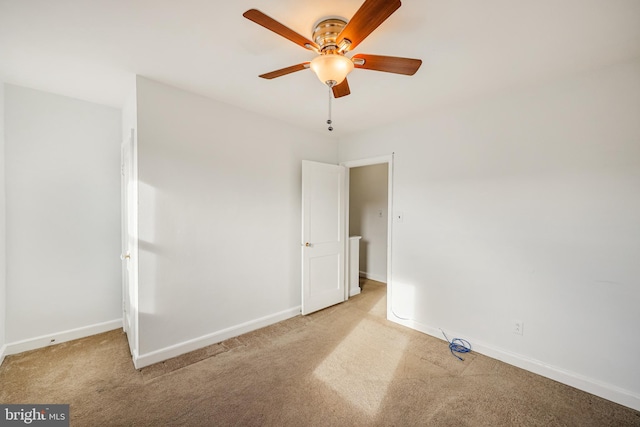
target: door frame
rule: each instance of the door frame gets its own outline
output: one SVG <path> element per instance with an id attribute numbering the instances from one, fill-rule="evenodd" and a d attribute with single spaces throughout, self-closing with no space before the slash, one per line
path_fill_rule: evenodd
<path id="1" fill-rule="evenodd" d="M 131 276 L 129 267 L 130 257 L 129 239 L 130 205 L 129 201 L 130 195 L 129 183 L 131 179 L 130 164 L 131 160 L 131 135 L 121 142 L 121 239 L 121 250 L 122 290 L 122 327 L 125 333 L 129 333 L 128 316 L 129 307 L 127 307 L 127 294 L 129 290 Z"/>
<path id="2" fill-rule="evenodd" d="M 122 301 L 123 329 L 126 333 L 134 365 L 137 361 L 139 349 L 138 291 L 138 238 L 137 234 L 138 226 L 138 212 L 137 207 L 138 195 L 137 146 L 135 129 L 131 128 L 127 137 L 123 140 L 121 148 L 121 181 L 121 221 L 122 273 Z M 127 151 L 130 164 L 128 170 L 128 180 L 124 170 L 127 166 L 124 159 L 125 151 Z M 128 272 L 128 289 L 125 288 L 125 276 Z M 130 324 L 126 324 L 126 316 L 129 316 Z M 125 294 L 128 290 L 129 299 Z M 125 222 L 125 215 L 129 216 Z M 128 186 L 125 191 L 124 185 Z"/>
<path id="3" fill-rule="evenodd" d="M 348 245 L 349 243 L 349 214 L 350 194 L 349 190 L 350 184 L 350 169 L 358 167 L 382 164 L 387 164 L 388 168 L 388 180 L 387 184 L 388 188 L 387 217 L 387 319 L 392 320 L 391 298 L 390 298 L 392 287 L 392 247 L 393 225 L 393 184 L 394 152 L 393 154 L 376 157 L 349 161 L 341 162 L 340 165 L 346 167 L 345 180 L 345 244 L 345 265 L 350 266 Z M 345 302 L 349 297 L 349 291 L 350 287 L 345 285 Z M 346 272 L 345 283 L 348 283 L 349 268 L 345 268 Z"/>

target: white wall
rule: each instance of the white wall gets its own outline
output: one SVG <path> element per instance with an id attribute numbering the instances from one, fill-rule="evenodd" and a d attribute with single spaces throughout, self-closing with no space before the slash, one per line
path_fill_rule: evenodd
<path id="1" fill-rule="evenodd" d="M 349 168 L 349 235 L 361 235 L 359 255 L 360 269 L 361 274 L 368 278 L 386 283 L 387 279 L 387 233 L 388 211 L 388 167 L 386 163 L 359 167 Z"/>
<path id="2" fill-rule="evenodd" d="M 143 78 L 138 78 L 137 87 L 139 210 L 139 332 L 140 359 L 136 366 L 143 366 L 296 314 L 300 306 L 301 256 L 301 160 L 306 159 L 337 164 L 337 143 L 325 136 L 305 131 L 193 94 Z"/>
<path id="3" fill-rule="evenodd" d="M 4 114 L 4 83 L 0 81 L 0 365 L 4 359 L 6 339 L 5 341 L 6 308 L 6 215 L 5 192 L 5 137 Z"/>
<path id="4" fill-rule="evenodd" d="M 120 183 L 119 170 L 121 119 L 119 110 L 21 87 L 5 85 L 7 249 L 7 323 L 6 338 L 16 352 L 56 339 L 58 341 L 118 327 L 121 316 L 120 234 Z"/>
<path id="5" fill-rule="evenodd" d="M 340 161 L 344 161 L 395 153 L 394 182 L 394 210 L 404 212 L 404 223 L 393 223 L 393 309 L 400 317 L 411 317 L 413 327 L 440 336 L 439 328 L 470 340 L 476 349 L 640 410 L 640 375 L 634 355 L 640 354 L 640 309 L 640 85 L 640 60 L 527 89 L 472 105 L 453 107 L 341 140 Z M 524 335 L 514 335 L 511 330 L 514 319 L 524 321 Z"/>

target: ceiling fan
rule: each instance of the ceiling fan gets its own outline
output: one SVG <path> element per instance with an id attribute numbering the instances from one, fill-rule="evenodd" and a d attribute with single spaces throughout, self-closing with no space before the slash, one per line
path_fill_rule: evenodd
<path id="1" fill-rule="evenodd" d="M 335 99 L 351 94 L 346 77 L 354 68 L 387 72 L 408 75 L 414 75 L 423 62 L 419 59 L 363 54 L 358 54 L 350 58 L 344 55 L 349 51 L 355 48 L 372 32 L 401 6 L 401 0 L 365 0 L 350 21 L 339 18 L 326 18 L 319 21 L 314 28 L 311 41 L 258 10 L 252 9 L 244 13 L 244 17 L 280 35 L 302 47 L 318 54 L 313 60 L 270 72 L 259 76 L 266 79 L 271 79 L 310 68 L 315 72 L 321 82 L 330 87 Z"/>

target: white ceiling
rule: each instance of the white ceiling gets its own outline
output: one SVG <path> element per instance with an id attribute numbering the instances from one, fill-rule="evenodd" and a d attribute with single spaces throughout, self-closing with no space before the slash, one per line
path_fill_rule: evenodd
<path id="1" fill-rule="evenodd" d="M 187 0 L 0 0 L 0 80 L 120 108 L 130 88 L 132 74 L 138 74 L 309 129 L 326 133 L 327 90 L 309 69 L 270 81 L 256 77 L 260 74 L 312 59 L 314 54 L 242 17 L 242 12 L 255 7 L 310 39 L 312 25 L 324 16 L 351 17 L 364 0 L 247 0 L 233 1 Z M 400 8 L 352 52 L 422 58 L 422 68 L 412 77 L 356 69 L 349 78 L 352 95 L 334 101 L 334 135 L 344 135 L 428 110 L 515 87 L 531 85 L 593 68 L 640 57 L 640 0 L 405 0 Z"/>

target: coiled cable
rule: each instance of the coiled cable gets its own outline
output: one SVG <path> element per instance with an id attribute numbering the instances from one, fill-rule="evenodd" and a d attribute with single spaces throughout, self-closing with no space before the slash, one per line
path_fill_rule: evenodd
<path id="1" fill-rule="evenodd" d="M 469 353 L 471 350 L 471 346 L 469 342 L 463 339 L 459 338 L 454 338 L 453 340 L 449 340 L 445 332 L 441 329 L 442 333 L 449 344 L 449 348 L 452 355 L 461 361 L 464 361 L 464 359 L 456 354 L 454 353 Z"/>

